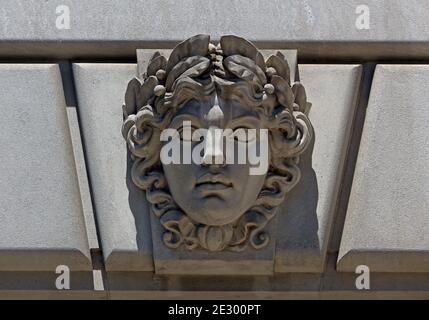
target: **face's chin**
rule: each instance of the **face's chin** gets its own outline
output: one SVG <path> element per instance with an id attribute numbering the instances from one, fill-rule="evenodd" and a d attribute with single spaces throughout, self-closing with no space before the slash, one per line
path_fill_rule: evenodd
<path id="1" fill-rule="evenodd" d="M 182 208 L 192 220 L 199 223 L 209 225 L 216 225 L 218 226 L 233 223 L 248 209 L 241 206 L 240 195 L 232 188 L 221 189 L 213 191 L 213 190 L 208 191 L 206 190 L 202 191 L 197 188 L 192 194 L 192 199 L 189 200 L 199 205 L 197 211 L 191 210 L 197 206 L 189 206 L 185 205 L 186 208 Z"/>

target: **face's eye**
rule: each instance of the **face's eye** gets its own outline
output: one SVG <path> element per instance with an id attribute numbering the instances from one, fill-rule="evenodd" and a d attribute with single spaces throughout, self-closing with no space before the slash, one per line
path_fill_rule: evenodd
<path id="1" fill-rule="evenodd" d="M 192 126 L 182 126 L 177 129 L 177 130 L 179 134 L 180 140 L 185 141 L 192 141 L 192 135 L 195 133 L 193 132 L 199 128 Z"/>
<path id="2" fill-rule="evenodd" d="M 256 138 L 256 129 L 252 129 L 245 127 L 238 127 L 233 129 L 233 138 L 235 141 L 242 142 L 250 142 L 255 140 Z"/>

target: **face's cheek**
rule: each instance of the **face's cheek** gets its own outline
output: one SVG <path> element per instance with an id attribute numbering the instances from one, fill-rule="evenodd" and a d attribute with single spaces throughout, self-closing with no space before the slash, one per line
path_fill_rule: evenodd
<path id="1" fill-rule="evenodd" d="M 226 148 L 226 151 L 233 150 L 233 156 L 229 157 L 234 160 L 227 165 L 229 175 L 234 182 L 235 190 L 239 194 L 235 195 L 237 200 L 239 198 L 245 201 L 255 201 L 266 179 L 266 170 L 264 170 L 265 164 L 268 160 L 266 151 L 261 152 L 260 143 L 251 142 L 235 141 L 233 147 Z"/>
<path id="2" fill-rule="evenodd" d="M 242 209 L 245 208 L 247 209 L 254 204 L 262 188 L 265 181 L 266 175 L 249 175 L 251 165 L 247 164 L 234 164 L 228 166 L 229 168 L 230 176 L 234 183 L 234 189 L 235 193 L 232 200 Z"/>
<path id="3" fill-rule="evenodd" d="M 189 197 L 195 185 L 197 177 L 197 169 L 195 165 L 191 164 L 163 164 L 163 169 L 171 192 L 177 203 L 178 200 L 175 198 L 179 198 L 181 199 Z"/>

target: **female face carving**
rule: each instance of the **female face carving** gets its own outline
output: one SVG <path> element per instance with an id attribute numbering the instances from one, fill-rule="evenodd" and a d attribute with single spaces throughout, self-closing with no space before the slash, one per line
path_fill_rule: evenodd
<path id="1" fill-rule="evenodd" d="M 170 124 L 170 128 L 174 128 L 180 132 L 184 121 L 190 121 L 194 130 L 202 128 L 208 130 L 207 134 L 202 143 L 203 147 L 201 151 L 202 163 L 198 164 L 193 161 L 189 164 L 163 164 L 163 168 L 171 194 L 176 202 L 191 219 L 201 224 L 218 226 L 231 223 L 236 220 L 255 203 L 265 181 L 266 174 L 254 175 L 249 174 L 251 165 L 248 160 L 244 163 L 238 162 L 239 143 L 247 143 L 243 141 L 234 139 L 234 163 L 227 163 L 225 158 L 226 148 L 225 138 L 214 134 L 215 129 L 231 129 L 234 133 L 238 129 L 260 129 L 260 119 L 247 108 L 237 102 L 212 99 L 216 101 L 202 102 L 192 100 L 182 107 Z M 195 141 L 191 143 L 193 149 L 200 143 Z M 183 135 L 181 141 L 181 149 L 183 152 Z"/>
<path id="2" fill-rule="evenodd" d="M 275 215 L 276 208 L 283 202 L 285 194 L 299 181 L 298 159 L 312 138 L 312 126 L 307 116 L 311 105 L 307 101 L 304 86 L 297 82 L 291 85 L 289 67 L 283 54 L 279 52 L 265 59 L 253 44 L 242 38 L 230 35 L 221 37 L 218 45 L 211 44 L 209 35 L 197 35 L 177 45 L 167 59 L 157 52 L 150 60 L 142 81 L 133 78 L 128 85 L 123 110 L 125 116 L 122 132 L 132 156 L 131 176 L 134 184 L 145 191 L 153 213 L 158 218 L 165 231 L 162 236 L 164 244 L 170 248 L 185 247 L 190 250 L 200 248 L 212 251 L 226 250 L 237 251 L 245 250 L 249 245 L 255 249 L 260 249 L 268 244 L 270 237 L 263 229 Z M 176 129 L 175 134 L 184 126 L 184 122 L 193 126 L 197 133 L 201 133 L 200 129 L 205 129 L 204 140 L 191 141 L 184 128 L 182 138 L 174 141 L 180 152 L 186 150 L 189 161 L 166 162 L 162 160 L 163 150 L 170 143 L 159 137 L 168 129 Z M 229 136 L 232 130 L 263 129 L 258 135 L 244 142 L 247 146 L 243 160 L 242 140 L 234 141 L 235 135 Z M 233 143 L 234 156 L 232 162 L 227 151 L 231 150 L 231 144 L 221 142 L 229 138 Z M 202 152 L 202 162 L 194 162 L 194 151 Z M 226 136 L 215 134 L 220 130 L 229 130 Z M 224 99 L 216 100 L 215 93 Z M 258 160 L 266 163 L 261 166 L 257 164 Z"/>

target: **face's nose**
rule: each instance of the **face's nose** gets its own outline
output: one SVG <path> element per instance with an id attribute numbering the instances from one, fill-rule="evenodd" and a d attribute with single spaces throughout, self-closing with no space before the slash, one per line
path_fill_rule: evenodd
<path id="1" fill-rule="evenodd" d="M 215 126 L 210 126 L 207 132 L 206 136 L 204 140 L 204 152 L 202 164 L 205 165 L 224 165 L 225 161 L 223 151 L 223 131 Z"/>

